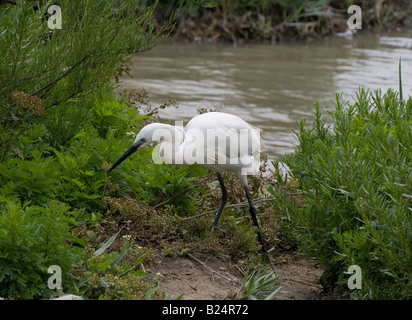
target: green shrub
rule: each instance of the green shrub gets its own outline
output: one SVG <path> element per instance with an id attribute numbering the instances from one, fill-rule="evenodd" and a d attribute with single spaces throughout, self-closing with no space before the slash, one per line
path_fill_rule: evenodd
<path id="1" fill-rule="evenodd" d="M 315 105 L 313 126 L 307 127 L 303 118 L 299 123 L 299 132 L 295 134 L 300 142 L 295 153 L 285 156 L 284 161 L 289 168 L 291 175 L 299 181 L 299 188 L 304 194 L 304 204 L 300 206 L 282 196 L 281 188 L 270 191 L 282 200 L 279 206 L 285 211 L 290 222 L 290 231 L 307 253 L 318 258 L 327 268 L 322 280 L 325 287 L 332 288 L 337 285 L 341 289 L 347 289 L 346 284 L 349 276 L 344 273 L 350 265 L 359 265 L 362 270 L 362 288 L 353 295 L 359 298 L 377 299 L 386 298 L 407 299 L 412 297 L 412 265 L 411 261 L 412 227 L 411 205 L 412 200 L 412 99 L 402 101 L 396 92 L 390 90 L 383 95 L 378 91 L 371 93 L 360 89 L 353 104 L 345 105 L 341 103 L 341 97 L 337 95 L 336 111 L 330 113 L 332 124 L 328 125 L 321 112 L 319 104 Z"/>
<path id="2" fill-rule="evenodd" d="M 267 266 L 262 265 L 248 271 L 243 278 L 241 291 L 243 296 L 242 299 L 249 300 L 270 300 L 280 291 L 279 280 L 278 276 L 271 270 Z"/>
<path id="3" fill-rule="evenodd" d="M 58 2 L 62 13 L 62 29 L 48 30 L 47 10 L 51 3 L 46 1 L 34 4 L 31 0 L 18 0 L 15 4 L 11 2 L 0 5 L 0 34 L 2 35 L 0 65 L 0 160 L 13 153 L 13 148 L 16 137 L 29 127 L 32 121 L 41 121 L 48 129 L 48 140 L 54 148 L 67 143 L 94 115 L 93 104 L 96 96 L 103 96 L 114 89 L 115 77 L 124 70 L 124 62 L 129 55 L 149 50 L 154 47 L 161 38 L 169 32 L 173 25 L 174 15 L 159 27 L 155 28 L 156 22 L 153 18 L 154 3 L 147 7 L 137 6 L 135 1 L 107 1 L 103 0 L 91 1 L 83 0 L 75 1 L 63 0 Z"/>
<path id="4" fill-rule="evenodd" d="M 14 299 L 19 298 L 28 299 L 49 297 L 54 293 L 47 286 L 47 280 L 51 275 L 47 273 L 48 268 L 53 265 L 61 266 L 64 281 L 68 280 L 68 272 L 73 266 L 79 255 L 78 251 L 67 242 L 72 239 L 67 233 L 75 223 L 70 217 L 69 207 L 56 201 L 51 201 L 45 206 L 34 206 L 27 203 L 21 204 L 4 198 L 0 198 L 0 242 L 0 296 Z"/>
<path id="5" fill-rule="evenodd" d="M 148 252 L 146 248 L 136 246 L 128 241 L 124 241 L 121 253 L 116 252 L 106 253 L 107 249 L 113 244 L 120 232 L 117 232 L 98 249 L 94 251 L 87 250 L 85 258 L 79 265 L 82 268 L 74 270 L 75 276 L 71 288 L 67 292 L 71 292 L 81 296 L 87 299 L 112 300 L 123 299 L 136 299 L 140 300 L 145 299 L 161 299 L 165 298 L 165 293 L 158 291 L 156 284 L 152 281 L 148 281 L 149 275 L 144 272 L 144 270 L 138 268 L 144 260 Z M 134 260 L 132 265 L 124 261 L 129 256 L 133 256 L 138 257 Z"/>
<path id="6" fill-rule="evenodd" d="M 55 198 L 57 193 L 57 186 L 61 178 L 60 167 L 53 157 L 43 157 L 39 151 L 33 151 L 31 160 L 26 160 L 19 158 L 7 158 L 4 162 L 0 163 L 0 194 L 4 196 L 8 195 L 20 202 L 30 201 L 35 204 L 42 205 L 46 205 L 50 200 Z"/>
<path id="7" fill-rule="evenodd" d="M 134 196 L 149 203 L 158 203 L 189 187 L 199 175 L 204 174 L 204 170 L 199 168 L 185 168 L 151 164 L 151 149 L 147 148 L 139 151 L 136 155 L 110 175 L 109 180 L 106 172 L 108 161 L 113 162 L 131 145 L 138 130 L 138 126 L 145 117 L 139 115 L 138 111 L 118 101 L 107 100 L 96 102 L 96 110 L 100 110 L 99 102 L 105 106 L 106 113 L 99 116 L 107 118 L 103 125 L 98 120 L 84 127 L 65 147 L 58 150 L 51 147 L 37 135 L 48 133 L 44 126 L 39 125 L 25 134 L 18 137 L 19 145 L 26 158 L 9 157 L 0 163 L 0 253 L 1 261 L 0 282 L 2 290 L 0 296 L 8 298 L 46 298 L 54 293 L 47 288 L 47 268 L 54 264 L 61 266 L 66 277 L 65 283 L 71 283 L 71 264 L 76 256 L 74 248 L 69 244 L 69 240 L 87 247 L 86 241 L 69 236 L 69 232 L 75 224 L 72 220 L 72 215 L 77 212 L 74 220 L 89 223 L 88 219 L 93 219 L 93 213 L 101 214 L 107 208 L 103 198 L 106 193 L 124 197 Z M 140 290 L 140 295 L 151 289 L 134 272 L 115 282 L 131 295 L 131 287 L 127 287 L 128 280 Z M 120 298 L 115 293 L 99 286 L 95 288 L 91 285 L 84 293 L 88 298 Z M 194 200 L 183 193 L 171 201 L 177 203 L 175 213 L 194 207 Z M 99 276 L 95 269 L 88 269 L 88 275 L 98 282 Z M 116 259 L 115 253 L 98 259 Z M 119 274 L 111 273 L 106 277 L 115 279 Z M 108 116 L 110 107 L 117 116 Z"/>
<path id="8" fill-rule="evenodd" d="M 144 118 L 125 96 L 117 99 L 114 90 L 116 80 L 125 69 L 130 55 L 151 49 L 173 26 L 175 15 L 159 26 L 153 18 L 154 6 L 140 6 L 134 1 L 72 1 L 64 0 L 57 2 L 62 9 L 63 30 L 48 30 L 46 9 L 52 2 L 35 3 L 25 0 L 0 4 L 0 32 L 2 39 L 0 45 L 0 82 L 0 298 L 47 298 L 56 293 L 47 288 L 47 270 L 50 265 L 58 265 L 62 268 L 66 292 L 73 276 L 71 269 L 84 252 L 72 244 L 87 248 L 87 241 L 72 236 L 73 228 L 78 222 L 96 224 L 107 207 L 103 200 L 104 195 L 134 196 L 147 202 L 156 202 L 188 187 L 193 179 L 185 180 L 184 176 L 190 172 L 199 175 L 196 169 L 167 168 L 163 166 L 150 165 L 151 149 L 142 150 L 126 165 L 107 176 L 107 167 L 129 148 Z M 86 296 L 93 298 L 118 298 L 117 290 L 125 290 L 124 296 L 133 295 L 133 288 L 145 288 L 144 297 L 149 298 L 160 296 L 153 288 L 142 282 L 138 272 L 130 271 L 112 291 L 86 290 Z M 104 253 L 95 267 L 87 271 L 89 276 L 99 282 L 102 263 L 117 261 L 120 255 Z M 188 206 L 193 205 L 193 200 L 182 195 L 177 201 L 183 200 Z M 118 277 L 115 271 L 107 277 Z"/>

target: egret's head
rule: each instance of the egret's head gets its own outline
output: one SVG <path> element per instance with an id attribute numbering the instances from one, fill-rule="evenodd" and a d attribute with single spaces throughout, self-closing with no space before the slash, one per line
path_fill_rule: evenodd
<path id="1" fill-rule="evenodd" d="M 141 130 L 136 137 L 134 142 L 132 146 L 136 146 L 137 150 L 149 145 L 156 141 L 153 140 L 154 136 L 154 133 L 159 124 L 155 123 L 153 123 L 147 125 L 141 129 Z"/>
<path id="2" fill-rule="evenodd" d="M 176 136 L 176 128 L 169 125 L 157 123 L 153 123 L 145 126 L 140 131 L 131 147 L 115 162 L 108 172 L 110 172 L 118 166 L 122 162 L 131 155 L 138 150 L 155 142 L 158 142 L 164 140 L 170 140 Z"/>
<path id="3" fill-rule="evenodd" d="M 108 172 L 110 172 L 114 169 L 122 162 L 131 155 L 138 150 L 152 143 L 153 142 L 152 138 L 153 134 L 153 125 L 150 124 L 142 128 L 131 147 L 117 160 L 109 170 Z"/>

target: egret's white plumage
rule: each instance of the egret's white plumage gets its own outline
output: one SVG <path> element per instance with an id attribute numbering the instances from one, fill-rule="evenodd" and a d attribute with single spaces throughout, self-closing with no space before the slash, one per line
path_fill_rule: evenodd
<path id="1" fill-rule="evenodd" d="M 264 251 L 266 250 L 259 228 L 254 208 L 251 201 L 247 183 L 247 175 L 257 173 L 260 165 L 259 159 L 260 153 L 260 131 L 235 115 L 218 112 L 211 112 L 196 116 L 187 123 L 186 127 L 157 123 L 150 124 L 141 129 L 133 144 L 125 154 L 110 168 L 109 173 L 135 151 L 153 143 L 158 143 L 154 151 L 153 160 L 157 163 L 164 162 L 170 164 L 182 165 L 201 164 L 216 172 L 222 191 L 222 202 L 212 228 L 213 231 L 217 224 L 227 199 L 227 193 L 220 173 L 227 171 L 235 173 L 244 186 L 249 203 L 251 215 L 254 223 L 258 228 L 258 236 Z"/>
<path id="2" fill-rule="evenodd" d="M 170 164 L 183 165 L 202 164 L 217 172 L 222 172 L 229 171 L 235 173 L 239 178 L 243 185 L 247 185 L 246 175 L 257 173 L 259 168 L 260 144 L 259 130 L 238 117 L 234 115 L 224 113 L 212 112 L 193 117 L 188 123 L 184 129 L 178 126 L 172 126 L 165 124 L 156 123 L 145 126 L 137 136 L 135 142 L 138 143 L 141 138 L 146 140 L 144 145 L 161 141 L 155 150 L 154 159 L 156 163 L 164 162 Z"/>

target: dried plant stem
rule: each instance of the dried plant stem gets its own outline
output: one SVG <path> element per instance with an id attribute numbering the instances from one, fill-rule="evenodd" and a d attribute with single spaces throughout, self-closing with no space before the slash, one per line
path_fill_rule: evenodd
<path id="1" fill-rule="evenodd" d="M 233 284 L 236 284 L 236 281 L 232 280 L 216 271 L 211 268 L 197 258 L 190 254 L 188 254 L 189 257 L 199 263 L 203 266 L 213 274 L 215 274 L 227 281 Z"/>
<path id="2" fill-rule="evenodd" d="M 218 209 L 217 209 L 209 211 L 205 212 L 204 212 L 200 214 L 182 219 L 183 220 L 185 221 L 195 219 L 206 215 L 213 214 L 218 212 Z M 268 198 L 261 198 L 251 201 L 254 203 L 252 204 L 257 204 L 269 201 L 274 201 L 278 199 L 274 197 L 270 197 Z M 249 206 L 249 204 L 247 201 L 239 203 L 235 204 L 231 204 L 224 207 L 227 209 L 228 208 L 232 208 Z M 286 196 L 299 195 L 303 195 L 303 193 L 286 193 Z"/>

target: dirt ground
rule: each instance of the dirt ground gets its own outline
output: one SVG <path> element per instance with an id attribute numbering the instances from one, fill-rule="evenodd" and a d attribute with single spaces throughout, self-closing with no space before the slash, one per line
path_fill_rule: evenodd
<path id="1" fill-rule="evenodd" d="M 128 215 L 111 215 L 113 224 L 117 231 L 122 224 L 125 233 L 134 237 L 138 243 L 153 250 L 153 255 L 144 266 L 145 271 L 149 274 L 157 276 L 159 290 L 166 292 L 173 300 L 179 297 L 183 300 L 230 300 L 242 298 L 241 290 L 244 277 L 247 270 L 242 269 L 242 265 L 250 267 L 264 257 L 244 254 L 235 255 L 236 250 L 242 250 L 241 244 L 250 238 L 242 238 L 242 232 L 230 234 L 226 233 L 222 237 L 233 236 L 237 245 L 231 246 L 223 240 L 220 244 L 218 236 L 203 239 L 195 242 L 190 242 L 190 237 L 185 238 L 175 230 L 176 235 L 170 237 L 166 234 L 160 233 L 154 236 L 151 232 L 148 239 L 142 232 L 146 230 L 141 226 L 144 221 L 149 231 L 153 225 L 153 221 L 160 221 L 164 224 L 164 220 L 155 220 L 153 215 L 145 221 L 139 220 L 137 224 L 127 224 L 123 219 L 132 221 L 135 217 Z M 315 300 L 334 299 L 324 295 L 319 281 L 324 269 L 314 261 L 309 261 L 293 246 L 289 245 L 282 234 L 276 210 L 270 202 L 261 202 L 259 206 L 259 217 L 265 228 L 263 237 L 271 249 L 270 256 L 275 273 L 279 278 L 280 290 L 273 299 L 286 300 Z M 198 229 L 204 229 L 204 223 L 211 224 L 213 219 L 203 215 L 204 222 L 196 219 L 189 221 L 194 224 L 181 225 L 194 234 L 199 233 Z M 229 176 L 225 182 L 232 195 L 236 192 L 240 193 L 232 199 L 233 204 L 243 193 L 243 189 L 237 180 Z M 208 194 L 208 208 L 214 208 L 216 202 L 220 202 L 220 190 L 212 188 Z M 223 219 L 220 226 L 234 227 L 234 225 Z M 116 203 L 112 202 L 111 207 L 112 212 L 116 214 Z M 104 230 L 105 234 L 113 234 L 114 230 Z M 227 246 L 232 249 L 223 250 Z M 257 183 L 263 183 L 258 178 Z M 301 201 L 298 195 L 296 201 Z M 165 247 L 171 250 L 164 251 Z M 218 251 L 215 246 L 220 246 Z M 249 251 L 253 252 L 252 246 Z M 232 259 L 229 251 L 233 254 Z M 221 254 L 217 252 L 226 252 Z"/>
<path id="2" fill-rule="evenodd" d="M 243 270 L 227 261 L 221 260 L 213 256 L 203 255 L 190 255 L 186 257 L 166 257 L 154 268 L 148 271 L 156 273 L 160 276 L 159 285 L 159 289 L 166 291 L 173 300 L 182 294 L 182 300 L 221 300 L 237 298 L 244 274 Z M 293 253 L 289 255 L 277 257 L 272 259 L 275 267 L 275 273 L 279 276 L 281 288 L 281 291 L 275 296 L 275 300 L 313 300 L 326 299 L 322 294 L 322 286 L 317 282 L 323 271 L 321 267 L 313 262 L 307 261 L 303 256 Z"/>

